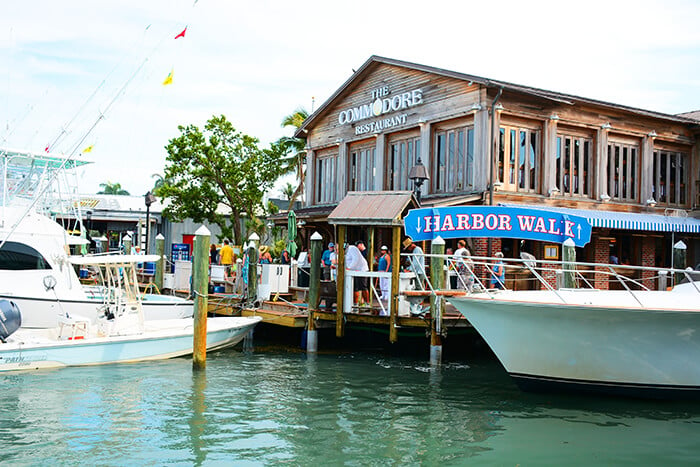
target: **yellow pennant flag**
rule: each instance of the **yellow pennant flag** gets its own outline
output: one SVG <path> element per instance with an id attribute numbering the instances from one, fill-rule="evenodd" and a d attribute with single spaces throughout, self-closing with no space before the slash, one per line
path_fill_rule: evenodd
<path id="1" fill-rule="evenodd" d="M 87 147 L 81 152 L 84 153 L 90 153 L 93 149 L 94 145 L 91 145 Z"/>
<path id="2" fill-rule="evenodd" d="M 171 71 L 163 82 L 162 84 L 164 85 L 168 85 L 172 84 L 173 80 L 173 74 L 174 70 L 171 70 Z"/>

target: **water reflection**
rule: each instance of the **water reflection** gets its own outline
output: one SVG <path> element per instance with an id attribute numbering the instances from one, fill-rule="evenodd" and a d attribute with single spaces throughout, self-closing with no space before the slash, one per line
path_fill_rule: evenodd
<path id="1" fill-rule="evenodd" d="M 205 414 L 206 406 L 205 390 L 207 386 L 206 369 L 204 368 L 199 369 L 193 368 L 192 377 L 192 392 L 190 397 L 191 409 L 191 414 L 189 418 L 190 440 L 195 465 L 202 465 L 206 457 L 206 443 L 203 437 L 206 428 L 207 422 Z"/>
<path id="2" fill-rule="evenodd" d="M 494 464 L 557 464 L 579 459 L 582 464 L 660 461 L 663 456 L 681 464 L 700 454 L 693 441 L 700 432 L 700 409 L 698 404 L 639 401 L 528 394 L 519 391 L 498 364 L 488 361 L 450 362 L 433 369 L 427 362 L 376 354 L 321 354 L 314 356 L 277 349 L 261 352 L 259 347 L 253 352 L 225 351 L 209 355 L 206 370 L 192 372 L 191 360 L 183 359 L 140 364 L 84 368 L 0 376 L 0 433 L 3 437 L 4 462 L 23 465 L 56 464 L 147 465 L 151 464 L 224 465 L 235 463 L 350 464 L 463 464 L 467 462 Z"/>

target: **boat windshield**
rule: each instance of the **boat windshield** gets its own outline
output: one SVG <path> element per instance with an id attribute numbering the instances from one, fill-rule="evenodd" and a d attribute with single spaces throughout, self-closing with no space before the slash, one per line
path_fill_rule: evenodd
<path id="1" fill-rule="evenodd" d="M 39 270 L 52 269 L 46 260 L 38 251 L 31 247 L 22 243 L 6 241 L 0 249 L 0 270 Z"/>

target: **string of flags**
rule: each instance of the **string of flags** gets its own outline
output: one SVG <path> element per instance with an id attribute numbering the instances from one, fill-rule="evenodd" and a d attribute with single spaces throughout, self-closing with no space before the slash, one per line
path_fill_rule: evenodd
<path id="1" fill-rule="evenodd" d="M 162 83 L 162 85 L 166 86 L 172 84 L 173 82 L 174 69 L 170 69 L 172 70 L 170 72 Z M 187 30 L 187 25 L 181 32 L 174 36 L 174 39 L 184 38 Z"/>

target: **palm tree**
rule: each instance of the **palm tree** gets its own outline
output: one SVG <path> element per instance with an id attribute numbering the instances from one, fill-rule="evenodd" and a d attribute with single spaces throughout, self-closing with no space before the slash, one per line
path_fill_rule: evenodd
<path id="1" fill-rule="evenodd" d="M 287 200 L 290 200 L 294 194 L 296 189 L 295 188 L 291 183 L 286 183 L 286 184 L 281 190 L 281 194 L 286 197 Z"/>
<path id="2" fill-rule="evenodd" d="M 129 191 L 122 189 L 122 188 L 120 183 L 113 183 L 108 181 L 105 183 L 100 183 L 99 185 L 102 189 L 102 191 L 98 191 L 97 194 L 125 195 L 126 196 L 130 195 Z"/>
<path id="3" fill-rule="evenodd" d="M 295 173 L 299 184 L 289 198 L 289 210 L 293 205 L 294 201 L 303 193 L 305 181 L 306 138 L 288 137 L 284 137 L 277 140 L 288 153 L 283 162 L 284 174 Z M 291 126 L 298 130 L 309 116 L 309 112 L 300 106 L 291 114 L 283 118 L 281 125 L 284 128 Z"/>

